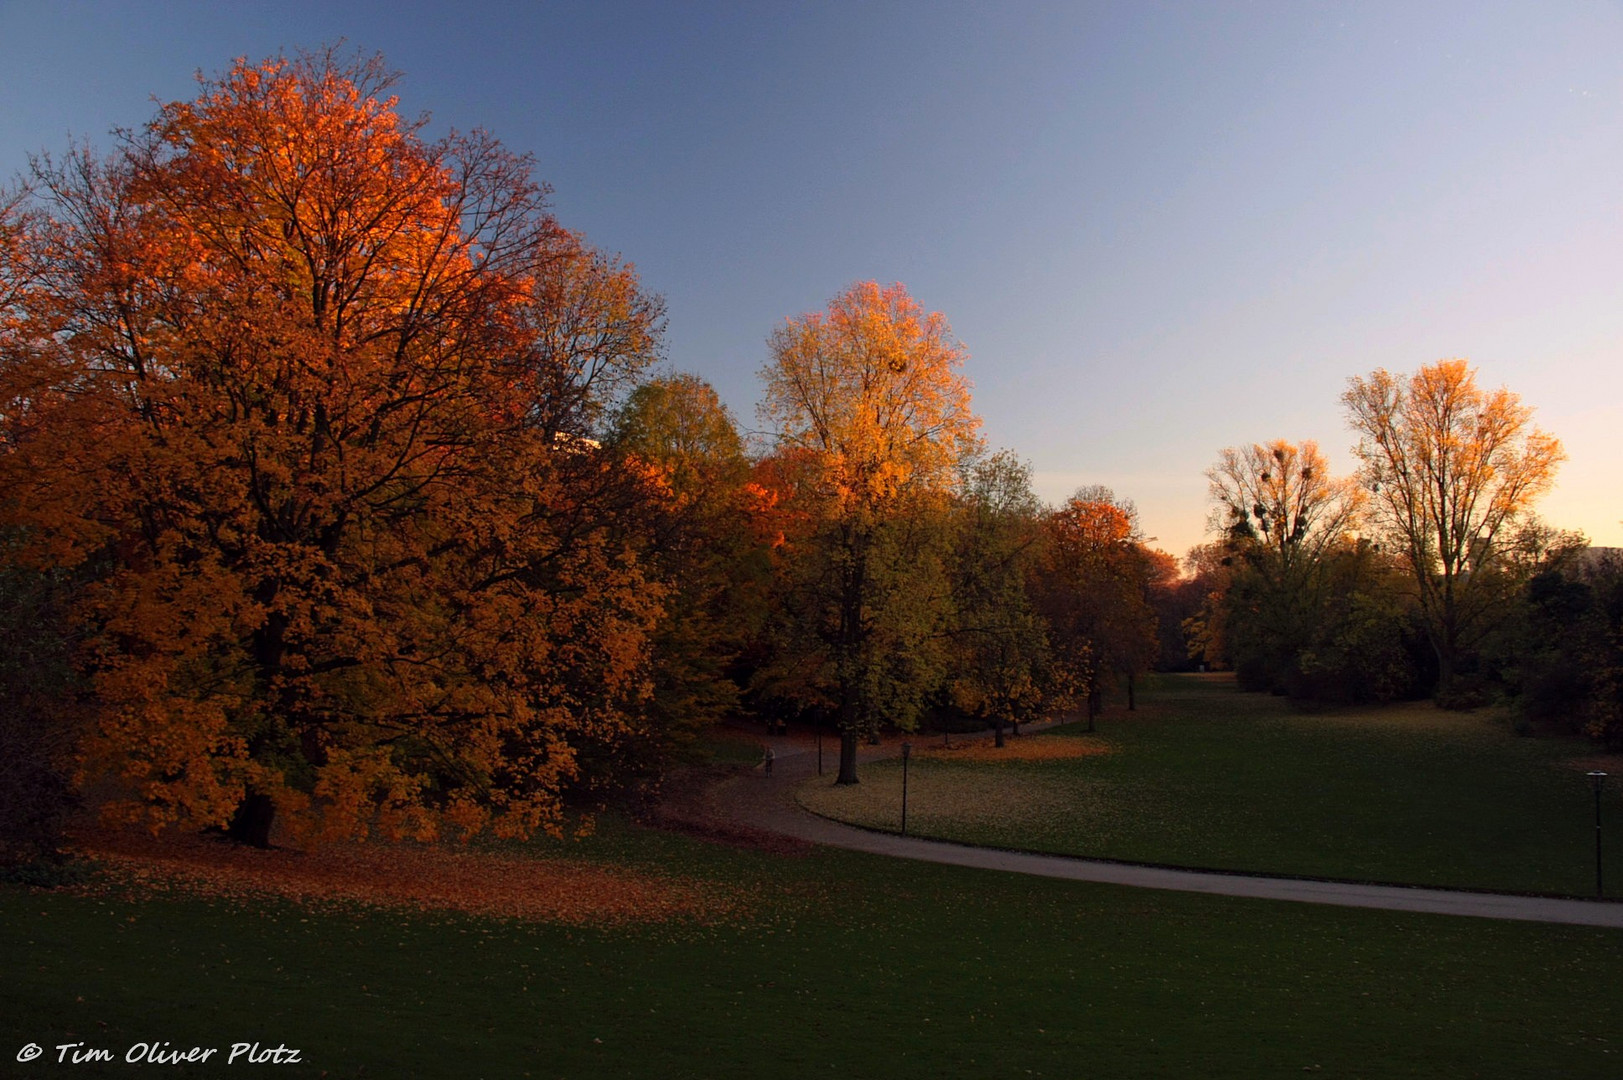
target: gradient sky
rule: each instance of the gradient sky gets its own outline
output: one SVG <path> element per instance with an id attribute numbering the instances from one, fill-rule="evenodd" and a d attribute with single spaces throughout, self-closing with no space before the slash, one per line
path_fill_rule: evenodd
<path id="1" fill-rule="evenodd" d="M 1352 442 L 1338 402 L 1349 376 L 1469 356 L 1483 384 L 1517 390 L 1571 455 L 1541 514 L 1602 544 L 1623 546 L 1623 10 L 1615 3 L 1111 3 L 1017 4 L 767 3 L 348 4 L 0 3 L 0 176 L 15 176 L 33 152 L 63 150 L 70 135 L 110 148 L 112 128 L 143 124 L 159 101 L 194 96 L 193 73 L 342 39 L 401 70 L 401 110 L 432 113 L 432 129 L 483 127 L 536 160 L 562 222 L 630 260 L 669 304 L 668 364 L 711 380 L 746 428 L 753 428 L 767 334 L 785 317 L 816 309 L 853 280 L 902 281 L 925 307 L 945 313 L 972 354 L 968 367 L 988 441 L 1032 462 L 1041 496 L 1057 502 L 1082 483 L 1103 483 L 1138 502 L 1146 532 L 1177 555 L 1204 538 L 1207 469 L 1223 447 L 1277 438 L 1318 440 L 1338 471 L 1350 471 Z"/>

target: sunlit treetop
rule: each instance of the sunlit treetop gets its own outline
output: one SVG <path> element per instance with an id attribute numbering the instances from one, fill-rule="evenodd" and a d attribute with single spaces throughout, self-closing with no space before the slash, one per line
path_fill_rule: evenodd
<path id="1" fill-rule="evenodd" d="M 947 490 L 955 481 L 958 464 L 979 449 L 979 419 L 971 409 L 970 384 L 961 371 L 967 353 L 939 312 L 926 314 L 903 286 L 861 282 L 833 297 L 825 310 L 786 320 L 769 338 L 772 359 L 763 371 L 767 391 L 760 411 L 786 445 L 814 450 L 824 465 L 826 481 L 840 506 L 869 509 L 905 493 Z"/>
<path id="2" fill-rule="evenodd" d="M 1256 540 L 1287 563 L 1301 557 L 1313 560 L 1334 544 L 1346 539 L 1359 523 L 1365 498 L 1355 479 L 1332 477 L 1328 463 L 1312 439 L 1295 445 L 1283 439 L 1268 443 L 1223 449 L 1217 464 L 1207 471 L 1210 495 L 1216 506 L 1213 523 L 1233 541 Z"/>

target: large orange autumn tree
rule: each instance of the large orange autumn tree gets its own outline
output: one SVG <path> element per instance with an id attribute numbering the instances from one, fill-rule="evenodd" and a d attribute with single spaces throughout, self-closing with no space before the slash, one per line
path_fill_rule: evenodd
<path id="1" fill-rule="evenodd" d="M 859 281 L 833 298 L 825 310 L 786 320 L 768 340 L 772 356 L 762 373 L 767 388 L 760 415 L 776 430 L 781 469 L 804 516 L 805 532 L 788 548 L 785 633 L 787 666 L 802 671 L 803 699 L 822 703 L 833 712 L 842 731 L 839 784 L 855 784 L 858 735 L 876 732 L 882 716 L 907 730 L 920 710 L 935 660 L 933 646 L 946 613 L 946 591 L 934 519 L 943 513 L 962 466 L 981 449 L 967 381 L 960 371 L 967 354 L 941 313 L 926 313 L 902 286 Z"/>
<path id="2" fill-rule="evenodd" d="M 431 141 L 397 112 L 382 63 L 323 53 L 236 65 L 191 101 L 171 103 L 106 159 L 84 150 L 35 166 L 34 195 L 15 215 L 0 355 L 0 480 L 15 559 L 77 569 L 87 584 L 76 609 L 97 711 L 80 762 L 125 819 L 221 826 L 263 844 L 275 815 L 306 833 L 411 835 L 553 828 L 582 756 L 633 736 L 646 683 L 646 643 L 660 600 L 625 538 L 643 493 L 634 469 L 611 464 L 588 436 L 610 388 L 656 359 L 663 306 L 622 266 L 555 222 L 529 163 L 478 132 Z"/>

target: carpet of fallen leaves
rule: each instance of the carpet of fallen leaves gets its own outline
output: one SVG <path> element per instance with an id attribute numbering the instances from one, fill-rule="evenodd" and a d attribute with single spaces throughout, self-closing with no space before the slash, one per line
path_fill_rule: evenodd
<path id="1" fill-rule="evenodd" d="M 938 745 L 922 746 L 916 751 L 920 756 L 938 760 L 971 763 L 1005 763 L 1047 761 L 1080 758 L 1111 753 L 1109 745 L 1074 737 L 1023 736 L 1019 738 L 1008 737 L 1004 748 L 997 748 L 990 739 L 982 739 L 945 746 Z"/>
<path id="2" fill-rule="evenodd" d="M 308 851 L 249 849 L 215 838 L 105 832 L 81 837 L 78 846 L 105 869 L 102 882 L 90 889 L 136 895 L 176 891 L 229 900 L 250 900 L 271 895 L 307 904 L 350 903 L 425 911 L 457 911 L 482 916 L 598 927 L 682 920 L 706 923 L 732 922 L 749 910 L 753 900 L 746 888 L 627 867 L 598 865 L 581 860 L 426 846 L 369 844 L 339 845 Z"/>

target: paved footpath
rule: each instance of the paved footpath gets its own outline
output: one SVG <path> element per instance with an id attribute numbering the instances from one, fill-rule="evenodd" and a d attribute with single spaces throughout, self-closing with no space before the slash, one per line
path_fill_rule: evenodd
<path id="1" fill-rule="evenodd" d="M 759 768 L 722 781 L 706 794 L 713 811 L 734 823 L 815 843 L 896 857 L 1048 877 L 1149 888 L 1404 911 L 1623 928 L 1623 904 L 1396 886 L 1370 885 L 1182 870 L 1058 856 L 1023 853 L 906 837 L 843 825 L 812 814 L 794 802 L 794 788 L 817 771 L 817 754 L 803 739 L 771 738 L 775 766 L 770 778 Z M 861 748 L 859 763 L 897 754 L 895 742 L 885 746 Z M 824 748 L 826 767 L 832 772 L 837 763 L 838 745 L 829 739 Z"/>

